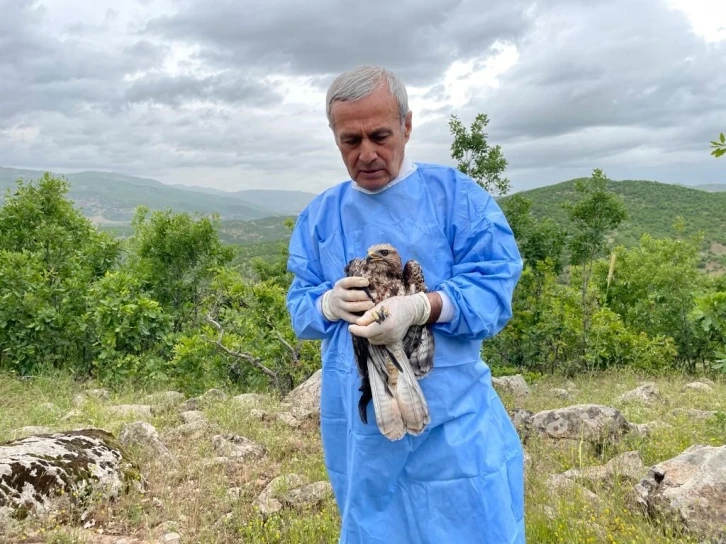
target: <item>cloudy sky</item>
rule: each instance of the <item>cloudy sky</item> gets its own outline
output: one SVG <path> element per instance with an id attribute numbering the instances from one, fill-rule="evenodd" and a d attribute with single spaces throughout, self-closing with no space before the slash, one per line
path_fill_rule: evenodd
<path id="1" fill-rule="evenodd" d="M 468 125 L 479 111 L 489 115 L 489 143 L 500 144 L 509 164 L 507 174 L 517 190 L 558 182 L 602 168 L 612 179 L 647 179 L 688 184 L 726 182 L 726 160 L 710 157 L 709 141 L 726 128 L 726 2 L 711 0 L 379 0 L 352 2 L 348 0 L 0 0 L 0 166 L 64 171 L 101 170 L 151 177 L 166 182 L 228 189 L 267 188 L 320 191 L 348 177 L 326 122 L 324 98 L 327 85 L 338 72 L 363 63 L 383 64 L 397 72 L 408 85 L 415 130 L 407 150 L 410 159 L 451 164 L 448 118 L 454 112 Z"/>

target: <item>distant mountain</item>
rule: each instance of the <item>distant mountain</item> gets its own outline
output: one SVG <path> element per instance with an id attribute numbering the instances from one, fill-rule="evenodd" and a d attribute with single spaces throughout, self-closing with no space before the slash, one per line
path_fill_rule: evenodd
<path id="1" fill-rule="evenodd" d="M 274 216 L 297 215 L 315 195 L 296 191 L 244 191 L 228 193 L 211 189 L 202 191 L 200 187 L 192 188 L 167 185 L 152 179 L 129 176 L 119 174 L 89 171 L 70 174 L 57 174 L 70 182 L 69 197 L 82 209 L 84 214 L 97 224 L 114 225 L 124 225 L 130 221 L 137 206 L 146 205 L 152 210 L 170 208 L 178 212 L 195 212 L 206 215 L 217 212 L 222 220 L 251 220 Z M 43 176 L 43 171 L 13 169 L 0 167 L 0 201 L 7 188 L 14 188 L 17 179 L 35 180 Z"/>
<path id="2" fill-rule="evenodd" d="M 703 184 L 699 185 L 693 186 L 693 188 L 704 191 L 709 192 L 726 192 L 726 184 Z"/>

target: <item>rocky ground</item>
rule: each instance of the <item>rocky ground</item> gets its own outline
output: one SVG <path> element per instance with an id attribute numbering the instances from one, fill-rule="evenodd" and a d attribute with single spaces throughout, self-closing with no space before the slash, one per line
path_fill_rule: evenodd
<path id="1" fill-rule="evenodd" d="M 319 374 L 282 401 L 258 394 L 233 394 L 214 389 L 192 399 L 173 391 L 109 391 L 78 384 L 63 378 L 38 378 L 22 381 L 0 375 L 0 542 L 132 544 L 191 542 L 227 543 L 238 542 L 337 542 L 338 516 L 322 461 L 318 415 Z M 726 384 L 673 376 L 653 380 L 621 372 L 579 377 L 571 381 L 550 378 L 527 384 L 521 376 L 494 380 L 525 445 L 528 543 L 726 543 Z"/>

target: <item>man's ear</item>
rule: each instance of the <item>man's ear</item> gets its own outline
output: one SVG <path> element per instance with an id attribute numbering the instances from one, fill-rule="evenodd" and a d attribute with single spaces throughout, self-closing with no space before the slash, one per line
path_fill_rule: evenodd
<path id="1" fill-rule="evenodd" d="M 408 143 L 412 130 L 412 113 L 413 112 L 409 111 L 406 116 L 404 124 L 404 139 L 406 143 Z"/>

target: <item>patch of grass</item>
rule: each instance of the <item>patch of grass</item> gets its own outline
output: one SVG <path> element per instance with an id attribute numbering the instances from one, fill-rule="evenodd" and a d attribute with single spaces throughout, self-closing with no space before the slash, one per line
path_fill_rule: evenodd
<path id="1" fill-rule="evenodd" d="M 115 501 L 96 503 L 85 520 L 92 522 L 87 529 L 65 526 L 58 520 L 25 520 L 4 537 L 14 542 L 82 543 L 102 529 L 104 534 L 134 537 L 151 542 L 166 532 L 178 532 L 185 542 L 224 544 L 242 542 L 289 543 L 335 543 L 338 537 L 339 514 L 332 496 L 315 506 L 290 509 L 265 517 L 256 508 L 255 501 L 267 484 L 278 476 L 295 472 L 310 482 L 327 480 L 317 420 L 306 421 L 295 430 L 275 418 L 275 414 L 287 410 L 277 399 L 266 398 L 256 407 L 272 415 L 264 421 L 252 416 L 250 408 L 231 399 L 205 404 L 202 410 L 213 428 L 197 437 L 175 436 L 169 433 L 183 422 L 173 409 L 157 413 L 147 421 L 155 426 L 175 458 L 171 461 L 135 450 L 130 453 L 140 466 L 147 485 L 143 493 L 133 492 Z M 680 533 L 675 520 L 650 520 L 643 515 L 634 499 L 631 482 L 621 478 L 601 485 L 587 483 L 581 492 L 555 492 L 549 478 L 572 468 L 602 465 L 620 453 L 637 450 L 647 467 L 673 457 L 694 444 L 726 445 L 726 383 L 716 383 L 713 393 L 684 390 L 683 385 L 695 379 L 677 375 L 655 378 L 622 370 L 575 377 L 571 381 L 547 375 L 530 384 L 531 394 L 521 401 L 502 394 L 507 409 L 521 408 L 534 412 L 581 403 L 605 404 L 619 409 L 631 423 L 661 422 L 669 425 L 656 428 L 646 437 L 630 435 L 613 444 L 598 448 L 576 441 L 559 443 L 535 437 L 529 438 L 525 446 L 531 460 L 526 476 L 526 521 L 528 542 L 541 544 L 602 543 L 672 544 L 698 542 Z M 77 404 L 76 396 L 98 384 L 80 383 L 65 375 L 43 376 L 22 381 L 8 375 L 0 375 L 0 440 L 12 439 L 23 425 L 45 426 L 58 431 L 87 426 L 101 427 L 117 435 L 126 423 L 139 419 L 133 416 L 118 418 L 107 409 L 107 405 L 140 404 L 151 391 L 113 390 L 108 401 L 89 397 Z M 218 432 L 238 434 L 262 444 L 268 452 L 261 460 L 217 465 L 211 439 Z M 652 404 L 620 402 L 619 396 L 647 381 L 655 381 L 663 399 Z M 672 412 L 675 408 L 717 411 L 717 416 L 702 420 Z M 551 391 L 555 388 L 570 388 L 570 399 L 562 399 Z M 586 494 L 594 491 L 598 500 Z M 64 419 L 73 410 L 76 414 Z"/>

